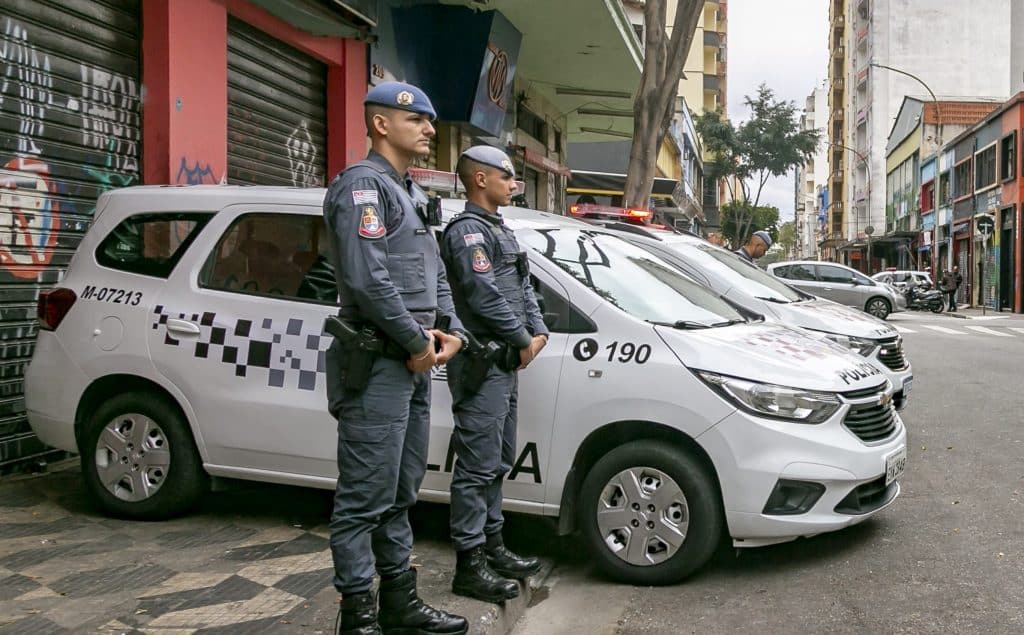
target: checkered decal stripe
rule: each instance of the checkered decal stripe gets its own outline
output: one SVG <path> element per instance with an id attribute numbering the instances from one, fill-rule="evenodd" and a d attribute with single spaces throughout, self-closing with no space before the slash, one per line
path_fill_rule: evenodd
<path id="1" fill-rule="evenodd" d="M 262 377 L 265 371 L 267 386 L 315 391 L 319 377 L 326 373 L 326 352 L 333 338 L 323 332 L 323 324 L 318 322 L 313 329 L 302 318 L 291 318 L 286 321 L 267 318 L 256 320 L 237 318 L 231 323 L 211 312 L 186 314 L 170 312 L 162 304 L 154 308 L 152 330 L 163 331 L 163 343 L 168 346 L 193 347 L 193 358 L 215 361 L 233 368 L 236 377 Z M 200 333 L 196 341 L 177 338 L 166 329 L 167 320 L 175 318 L 190 321 L 200 326 Z"/>

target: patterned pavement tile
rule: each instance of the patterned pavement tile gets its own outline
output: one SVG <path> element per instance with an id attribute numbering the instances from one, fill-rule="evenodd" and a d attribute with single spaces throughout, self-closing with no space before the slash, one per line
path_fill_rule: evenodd
<path id="1" fill-rule="evenodd" d="M 283 615 L 303 601 L 303 598 L 269 587 L 252 599 L 200 607 L 168 613 L 158 617 L 146 625 L 147 630 L 159 627 L 186 627 L 199 628 L 220 627 Z"/>
<path id="2" fill-rule="evenodd" d="M 214 586 L 231 576 L 231 574 L 179 573 L 158 585 L 151 588 L 137 595 L 140 599 L 185 591 L 191 591 Z"/>
<path id="3" fill-rule="evenodd" d="M 265 590 L 266 586 L 238 576 L 232 576 L 214 586 L 197 593 L 191 598 L 182 603 L 176 610 L 182 610 L 242 600 L 249 600 L 257 596 Z"/>
<path id="4" fill-rule="evenodd" d="M 40 584 L 34 580 L 28 577 L 18 574 L 17 574 L 0 579 L 0 600 L 10 600 L 22 595 L 30 591 L 40 588 Z"/>
<path id="5" fill-rule="evenodd" d="M 129 566 L 118 567 L 74 573 L 49 584 L 50 588 L 62 594 L 72 597 L 96 596 L 121 590 L 143 589 L 149 585 L 161 583 L 174 575 L 173 571 L 158 565 Z"/>
<path id="6" fill-rule="evenodd" d="M 49 534 L 62 533 L 88 524 L 85 520 L 65 517 L 42 522 L 6 522 L 0 523 L 0 540 L 5 540 L 30 536 L 40 536 Z"/>
<path id="7" fill-rule="evenodd" d="M 315 595 L 325 587 L 331 585 L 333 573 L 333 566 L 318 570 L 288 575 L 273 585 L 276 588 L 307 599 Z"/>
<path id="8" fill-rule="evenodd" d="M 198 527 L 165 533 L 156 537 L 156 542 L 165 548 L 174 549 L 187 549 L 208 546 L 214 543 L 227 543 L 244 540 L 257 532 L 252 529 L 238 527 L 234 525 L 226 525 L 211 531 L 202 527 Z"/>
<path id="9" fill-rule="evenodd" d="M 33 615 L 6 625 L 0 624 L 0 635 L 61 635 L 72 632 L 64 628 L 40 615 Z"/>
<path id="10" fill-rule="evenodd" d="M 281 625 L 280 618 L 276 617 L 272 617 L 266 619 L 256 620 L 222 626 L 206 628 L 201 628 L 195 631 L 193 635 L 253 635 L 265 633 L 269 634 L 279 632 Z"/>

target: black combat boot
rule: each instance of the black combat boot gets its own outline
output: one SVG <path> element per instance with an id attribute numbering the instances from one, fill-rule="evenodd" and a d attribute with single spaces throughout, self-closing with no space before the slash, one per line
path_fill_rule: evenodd
<path id="1" fill-rule="evenodd" d="M 371 592 L 360 593 L 343 595 L 340 609 L 336 620 L 335 635 L 382 635 L 377 620 L 376 602 Z"/>
<path id="2" fill-rule="evenodd" d="M 541 561 L 535 557 L 523 557 L 516 554 L 505 547 L 500 533 L 487 535 L 485 549 L 487 563 L 494 572 L 506 578 L 523 580 L 538 573 L 542 566 Z"/>
<path id="3" fill-rule="evenodd" d="M 480 546 L 475 548 L 458 552 L 456 570 L 453 581 L 452 589 L 455 594 L 466 596 L 489 602 L 500 603 L 518 596 L 519 590 L 518 583 L 500 576 L 488 565 L 484 547 Z"/>
<path id="4" fill-rule="evenodd" d="M 465 618 L 436 609 L 424 604 L 417 594 L 417 576 L 415 568 L 409 570 L 389 580 L 382 580 L 379 591 L 380 602 L 379 623 L 384 635 L 464 635 L 468 629 L 468 623 Z"/>

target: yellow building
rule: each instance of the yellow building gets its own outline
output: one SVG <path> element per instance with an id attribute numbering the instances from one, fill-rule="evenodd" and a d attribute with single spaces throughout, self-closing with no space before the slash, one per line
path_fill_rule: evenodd
<path id="1" fill-rule="evenodd" d="M 846 32 L 846 0 L 831 0 L 829 7 L 830 24 L 829 31 L 829 115 L 828 128 L 829 156 L 828 196 L 829 204 L 824 239 L 820 245 L 822 256 L 825 260 L 838 260 L 838 250 L 846 241 L 845 189 L 847 164 L 847 127 L 845 119 L 846 89 L 845 82 L 848 72 L 846 49 L 848 39 Z"/>

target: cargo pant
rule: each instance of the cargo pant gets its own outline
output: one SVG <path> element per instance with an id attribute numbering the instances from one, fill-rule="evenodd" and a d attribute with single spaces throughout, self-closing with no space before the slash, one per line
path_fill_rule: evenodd
<path id="1" fill-rule="evenodd" d="M 413 538 L 407 511 L 414 504 L 426 470 L 429 435 L 430 373 L 411 373 L 402 361 L 380 358 L 375 361 L 368 386 L 361 392 L 355 393 L 340 388 L 336 344 L 327 353 L 329 410 L 338 420 L 338 438 L 337 457 L 339 472 L 330 526 L 335 588 L 343 595 L 370 591 L 375 571 L 383 576 L 395 575 L 409 569 Z"/>
<path id="2" fill-rule="evenodd" d="M 450 529 L 455 549 L 460 552 L 485 544 L 486 535 L 500 533 L 504 521 L 501 509 L 503 480 L 515 461 L 516 439 L 518 377 L 516 372 L 503 371 L 492 365 L 478 393 L 466 396 L 461 386 L 462 360 L 457 356 L 448 363 L 448 383 L 452 393 L 454 420 L 453 442 L 457 458 L 454 466 L 451 487 Z"/>

